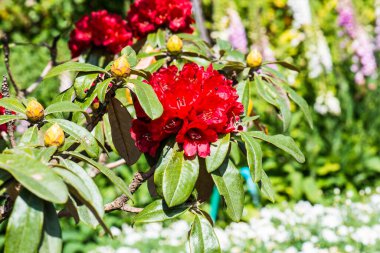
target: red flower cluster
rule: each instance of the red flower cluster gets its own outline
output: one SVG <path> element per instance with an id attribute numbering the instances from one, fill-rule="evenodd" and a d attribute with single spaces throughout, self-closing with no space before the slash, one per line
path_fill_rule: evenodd
<path id="1" fill-rule="evenodd" d="M 155 120 L 150 120 L 144 112 L 138 102 L 135 102 L 135 106 L 137 118 L 132 122 L 131 134 L 138 148 L 143 152 L 154 156 L 162 141 L 172 135 L 176 135 L 176 141 L 182 146 L 187 157 L 192 157 L 198 154 L 201 158 L 210 155 L 210 143 L 215 142 L 220 134 L 232 132 L 236 129 L 236 124 L 244 110 L 243 105 L 237 101 L 238 97 L 236 90 L 232 86 L 232 81 L 227 79 L 221 74 L 213 69 L 211 65 L 207 70 L 192 63 L 186 63 L 181 71 L 178 71 L 177 67 L 173 66 L 159 70 L 151 76 L 149 83 L 153 88 L 164 108 L 164 112 L 162 116 Z"/>
<path id="2" fill-rule="evenodd" d="M 7 132 L 7 123 L 3 124 L 1 124 L 0 127 L 0 132 Z M 0 106 L 0 115 L 5 115 L 5 113 L 6 109 L 5 108 Z M 0 92 L 0 100 L 3 96 Z M 16 113 L 12 111 L 11 113 L 14 114 Z"/>
<path id="3" fill-rule="evenodd" d="M 69 47 L 71 51 L 72 57 L 78 56 L 85 50 L 91 47 L 91 46 L 103 48 L 114 54 L 118 53 L 126 46 L 132 44 L 133 37 L 126 20 L 124 20 L 119 15 L 108 13 L 105 9 L 100 11 L 94 12 L 81 18 L 75 25 L 75 29 L 70 33 Z"/>
<path id="4" fill-rule="evenodd" d="M 193 33 L 193 29 L 190 25 L 195 22 L 191 16 L 192 5 L 190 0 L 136 0 L 131 6 L 127 16 L 128 21 L 134 35 L 138 38 L 144 37 L 148 34 L 155 31 L 161 27 L 166 27 L 175 32 Z"/>

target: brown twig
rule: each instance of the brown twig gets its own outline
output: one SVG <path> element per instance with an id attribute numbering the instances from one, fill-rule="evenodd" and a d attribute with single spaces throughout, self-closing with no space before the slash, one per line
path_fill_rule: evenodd
<path id="1" fill-rule="evenodd" d="M 5 198 L 5 204 L 2 206 L 0 206 L 0 223 L 6 219 L 7 218 L 8 218 L 12 210 L 13 206 L 13 202 L 9 196 L 7 195 Z"/>
<path id="2" fill-rule="evenodd" d="M 4 56 L 4 60 L 7 72 L 11 82 L 16 92 L 17 96 L 18 96 L 22 95 L 19 87 L 15 80 L 11 71 L 10 64 L 10 57 L 9 40 L 7 34 L 3 34 L 2 38 L 1 39 L 3 46 Z"/>
<path id="3" fill-rule="evenodd" d="M 133 194 L 137 191 L 140 186 L 154 174 L 155 167 L 151 167 L 150 171 L 144 172 L 138 172 L 135 174 L 131 183 L 129 186 L 129 191 Z M 129 199 L 128 196 L 127 196 L 123 194 L 119 197 L 113 201 L 107 204 L 106 204 L 104 208 L 106 212 L 110 212 L 116 210 L 121 210 L 125 211 L 130 209 L 126 203 Z"/>
<path id="4" fill-rule="evenodd" d="M 11 145 L 12 148 L 16 147 L 16 144 L 14 136 L 14 129 L 15 125 L 13 120 L 7 123 L 7 133 L 9 137 Z M 3 76 L 3 80 L 1 90 L 3 98 L 4 97 L 10 97 L 9 88 L 6 76 L 4 74 Z M 9 109 L 5 109 L 5 114 L 8 115 L 12 115 L 12 113 Z"/>

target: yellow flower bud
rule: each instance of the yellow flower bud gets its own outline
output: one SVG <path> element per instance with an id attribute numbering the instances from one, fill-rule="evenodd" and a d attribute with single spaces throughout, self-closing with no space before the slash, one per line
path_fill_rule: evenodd
<path id="1" fill-rule="evenodd" d="M 52 146 L 60 147 L 64 143 L 65 139 L 64 133 L 60 126 L 56 123 L 53 125 L 45 132 L 44 139 L 45 146 L 49 147 Z"/>
<path id="2" fill-rule="evenodd" d="M 35 100 L 30 100 L 27 105 L 26 110 L 26 115 L 29 121 L 33 122 L 37 122 L 43 119 L 44 115 L 44 109 L 42 105 L 38 102 Z"/>
<path id="3" fill-rule="evenodd" d="M 130 65 L 128 61 L 125 56 L 122 56 L 116 59 L 111 67 L 111 72 L 112 72 L 114 76 L 121 77 L 125 77 L 129 76 L 130 72 L 131 72 Z"/>
<path id="4" fill-rule="evenodd" d="M 248 55 L 246 59 L 247 65 L 252 68 L 256 68 L 260 66 L 261 66 L 262 62 L 262 56 L 260 52 L 256 49 L 253 49 Z"/>
<path id="5" fill-rule="evenodd" d="M 174 35 L 170 37 L 167 43 L 167 48 L 170 53 L 178 53 L 182 50 L 183 44 L 182 40 L 178 37 L 178 36 Z"/>

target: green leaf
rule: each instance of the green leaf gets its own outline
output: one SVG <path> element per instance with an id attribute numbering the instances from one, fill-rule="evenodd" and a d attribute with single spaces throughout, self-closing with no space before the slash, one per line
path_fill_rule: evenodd
<path id="1" fill-rule="evenodd" d="M 94 136 L 86 129 L 70 121 L 63 119 L 49 119 L 48 122 L 55 123 L 57 123 L 63 130 L 63 131 L 67 133 L 73 137 L 83 146 L 86 151 L 86 152 L 90 157 L 95 158 L 99 155 L 100 150 L 96 140 Z"/>
<path id="2" fill-rule="evenodd" d="M 305 100 L 300 96 L 292 89 L 289 87 L 285 85 L 284 84 L 284 89 L 288 92 L 290 99 L 292 99 L 301 109 L 304 114 L 307 121 L 311 129 L 312 128 L 313 130 L 313 122 L 310 109 L 309 110 L 309 106 Z"/>
<path id="3" fill-rule="evenodd" d="M 180 205 L 170 208 L 166 205 L 165 201 L 161 199 L 159 199 L 154 201 L 144 208 L 142 212 L 139 213 L 135 216 L 134 221 L 136 223 L 162 222 L 163 221 L 175 218 L 186 212 L 192 206 L 188 204 L 184 204 Z"/>
<path id="4" fill-rule="evenodd" d="M 183 150 L 180 152 L 176 152 L 173 156 L 172 162 L 170 167 L 166 167 L 163 176 L 163 186 L 162 184 L 164 198 L 169 207 L 172 207 L 181 204 L 187 200 L 191 194 L 194 188 L 199 172 L 199 163 L 197 157 L 191 160 L 189 159 L 185 159 Z"/>
<path id="5" fill-rule="evenodd" d="M 38 253 L 62 253 L 62 245 L 61 230 L 58 218 L 56 211 L 54 207 L 51 203 L 45 202 L 44 213 L 43 233 L 41 243 L 39 247 Z"/>
<path id="6" fill-rule="evenodd" d="M 97 96 L 100 102 L 103 103 L 104 103 L 107 90 L 109 86 L 109 85 L 113 79 L 114 78 L 108 78 L 101 82 L 102 83 L 97 84 Z"/>
<path id="7" fill-rule="evenodd" d="M 81 99 L 81 100 L 86 98 L 87 96 L 88 98 L 88 93 L 90 90 L 92 86 L 96 79 L 97 79 L 98 75 L 97 73 L 81 73 L 75 78 L 73 86 L 77 97 L 77 98 Z M 91 104 L 93 100 L 92 98 L 91 102 Z M 92 93 L 91 96 L 93 95 Z"/>
<path id="8" fill-rule="evenodd" d="M 68 196 L 68 192 L 66 186 L 60 177 L 53 172 L 49 167 L 39 161 L 37 161 L 30 157 L 25 155 L 7 154 L 0 154 L 0 168 L 8 172 L 27 189 L 42 199 L 55 203 L 66 203 Z"/>
<path id="9" fill-rule="evenodd" d="M 76 163 L 72 161 L 64 159 L 60 159 L 60 163 L 66 167 L 66 169 L 67 169 L 79 177 L 80 177 L 83 182 L 87 188 L 90 194 L 91 198 L 91 202 L 101 217 L 104 215 L 103 199 L 100 193 L 99 189 L 93 180 L 83 168 Z"/>
<path id="10" fill-rule="evenodd" d="M 26 130 L 22 136 L 20 140 L 19 146 L 36 146 L 39 144 L 38 133 L 38 129 L 36 125 L 34 125 Z"/>
<path id="11" fill-rule="evenodd" d="M 221 253 L 219 242 L 211 224 L 209 222 L 204 216 L 200 214 L 196 214 L 190 230 L 189 236 L 190 252 L 193 253 Z"/>
<path id="12" fill-rule="evenodd" d="M 265 62 L 263 65 L 277 64 L 282 66 L 288 69 L 298 72 L 300 72 L 300 69 L 297 67 L 287 62 L 283 61 L 276 61 L 272 62 Z"/>
<path id="13" fill-rule="evenodd" d="M 291 122 L 291 117 L 290 104 L 289 99 L 286 93 L 281 87 L 277 86 L 273 87 L 270 83 L 268 86 L 270 86 L 277 95 L 276 99 L 279 109 L 280 109 L 283 123 L 283 129 L 284 133 L 288 129 Z"/>
<path id="14" fill-rule="evenodd" d="M 60 102 L 52 104 L 45 109 L 45 115 L 61 112 L 70 112 L 83 111 L 82 108 L 78 105 L 68 101 L 63 101 L 61 102 Z"/>
<path id="15" fill-rule="evenodd" d="M 254 79 L 256 86 L 258 94 L 267 102 L 277 107 L 278 105 L 276 101 L 276 99 L 275 94 L 268 92 L 268 88 L 265 86 L 261 77 L 262 76 L 255 75 L 255 79 Z"/>
<path id="16" fill-rule="evenodd" d="M 258 139 L 268 142 L 281 149 L 291 155 L 300 163 L 301 163 L 305 162 L 305 158 L 303 154 L 294 141 L 291 137 L 282 135 L 275 135 L 271 136 L 267 135 L 262 132 L 258 131 L 254 131 L 252 132 L 248 132 L 247 135 L 251 136 Z"/>
<path id="17" fill-rule="evenodd" d="M 162 115 L 163 111 L 163 109 L 162 105 L 158 99 L 152 87 L 148 84 L 136 79 L 128 79 L 128 82 L 134 84 L 131 88 L 131 89 L 135 94 L 142 108 L 149 117 L 153 120 L 158 118 Z"/>
<path id="18" fill-rule="evenodd" d="M 0 115 L 0 125 L 7 123 L 13 120 L 17 120 L 26 119 L 26 117 L 22 115 Z"/>
<path id="19" fill-rule="evenodd" d="M 58 75 L 62 73 L 67 71 L 84 72 L 100 72 L 104 73 L 107 72 L 103 69 L 94 65 L 93 65 L 86 63 L 82 63 L 69 61 L 69 62 L 64 63 L 57 66 L 50 70 L 44 79 L 50 78 Z"/>
<path id="20" fill-rule="evenodd" d="M 151 73 L 153 73 L 157 71 L 159 69 L 166 63 L 167 59 L 166 56 L 165 58 L 157 60 L 157 61 L 146 68 L 145 67 L 145 71 L 147 71 Z"/>
<path id="21" fill-rule="evenodd" d="M 110 121 L 112 139 L 116 149 L 120 155 L 126 162 L 129 165 L 136 163 L 139 158 L 141 153 L 136 146 L 134 141 L 131 136 L 130 130 L 132 125 L 132 118 L 125 106 L 116 98 L 112 98 L 107 109 L 109 116 L 109 123 Z"/>
<path id="22" fill-rule="evenodd" d="M 236 222 L 240 220 L 243 211 L 244 203 L 244 195 L 243 180 L 238 169 L 235 166 L 229 159 L 226 159 L 222 165 L 216 170 L 211 174 L 219 193 L 223 196 L 227 206 L 227 213 L 232 220 Z"/>
<path id="23" fill-rule="evenodd" d="M 40 161 L 45 164 L 48 164 L 51 159 L 51 158 L 55 153 L 57 151 L 57 147 L 53 146 L 45 148 L 43 148 L 36 150 L 36 148 L 34 153 L 36 154 L 35 157 L 36 160 Z"/>
<path id="24" fill-rule="evenodd" d="M 240 133 L 242 138 L 242 139 L 245 143 L 245 147 L 247 152 L 247 160 L 250 170 L 252 178 L 254 182 L 258 182 L 261 178 L 262 164 L 262 151 L 259 143 L 253 138 L 249 136 L 246 133 L 242 132 Z"/>
<path id="25" fill-rule="evenodd" d="M 179 148 L 177 144 L 175 144 L 173 140 L 169 140 L 167 144 L 164 147 L 161 153 L 158 161 L 156 165 L 156 168 L 154 174 L 154 182 L 156 190 L 158 194 L 159 195 L 163 197 L 163 192 L 162 188 L 163 184 L 163 177 L 165 170 L 169 169 L 171 167 L 174 157 L 174 156 Z"/>
<path id="26" fill-rule="evenodd" d="M 265 196 L 272 202 L 276 201 L 275 200 L 275 195 L 273 189 L 273 187 L 269 178 L 266 174 L 264 170 L 262 170 L 261 175 L 262 173 L 261 184 L 261 191 L 264 195 Z"/>
<path id="27" fill-rule="evenodd" d="M 13 111 L 17 113 L 25 114 L 26 112 L 26 108 L 18 99 L 14 98 L 5 97 L 0 99 L 0 106 L 10 110 L 11 111 Z"/>
<path id="28" fill-rule="evenodd" d="M 244 114 L 247 115 L 249 107 L 250 93 L 250 82 L 246 81 L 242 81 L 237 84 L 237 88 L 236 89 L 239 96 L 239 103 L 240 101 L 243 105 L 244 109 Z"/>
<path id="29" fill-rule="evenodd" d="M 127 46 L 122 49 L 121 54 L 127 58 L 127 60 L 131 67 L 133 67 L 137 65 L 137 59 L 136 52 L 129 46 Z"/>
<path id="30" fill-rule="evenodd" d="M 187 56 L 184 56 L 180 57 L 190 62 L 196 63 L 196 64 L 206 68 L 207 67 L 209 66 L 211 62 L 205 59 L 197 57 Z"/>
<path id="31" fill-rule="evenodd" d="M 16 199 L 7 227 L 5 239 L 5 246 L 4 253 L 35 253 L 37 250 L 40 242 L 44 216 L 43 211 L 43 201 L 24 189 Z"/>
<path id="32" fill-rule="evenodd" d="M 207 171 L 210 173 L 219 168 L 225 159 L 228 153 L 230 145 L 230 134 L 224 134 L 226 135 L 219 136 L 218 140 L 214 143 L 211 143 L 210 148 L 210 156 L 206 157 L 206 159 L 205 159 Z"/>
<path id="33" fill-rule="evenodd" d="M 76 152 L 67 152 L 66 150 L 65 154 L 68 154 L 81 160 L 95 167 L 96 168 L 108 178 L 112 182 L 127 196 L 131 199 L 133 199 L 132 195 L 129 190 L 128 187 L 124 181 L 119 177 L 111 170 L 105 166 L 91 159 Z"/>

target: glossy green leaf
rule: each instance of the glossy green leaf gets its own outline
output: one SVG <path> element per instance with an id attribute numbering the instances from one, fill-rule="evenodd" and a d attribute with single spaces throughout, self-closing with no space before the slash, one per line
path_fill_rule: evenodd
<path id="1" fill-rule="evenodd" d="M 163 192 L 162 188 L 163 184 L 163 177 L 165 170 L 169 169 L 170 168 L 173 161 L 175 155 L 179 148 L 177 144 L 174 144 L 174 141 L 170 140 L 164 147 L 161 153 L 158 161 L 156 165 L 156 168 L 154 174 L 154 182 L 156 190 L 158 194 L 159 195 L 163 197 Z"/>
<path id="2" fill-rule="evenodd" d="M 262 76 L 255 75 L 255 79 L 254 79 L 256 86 L 257 89 L 256 89 L 259 95 L 260 96 L 267 102 L 277 107 L 278 105 L 276 101 L 276 95 L 272 93 L 268 92 L 268 88 L 265 85 L 261 77 Z"/>
<path id="3" fill-rule="evenodd" d="M 42 200 L 38 198 L 27 190 L 22 190 L 20 194 L 16 199 L 7 227 L 4 252 L 7 253 L 35 253 L 37 250 L 40 242 L 44 217 L 43 210 L 44 204 Z"/>
<path id="4" fill-rule="evenodd" d="M 247 152 L 247 160 L 250 170 L 252 178 L 254 182 L 258 182 L 261 178 L 262 164 L 262 155 L 263 157 L 262 151 L 260 145 L 253 137 L 249 136 L 244 132 L 240 132 L 241 136 L 243 141 L 244 141 L 246 150 Z"/>
<path id="5" fill-rule="evenodd" d="M 281 87 L 277 86 L 275 87 L 270 84 L 269 87 L 273 89 L 273 91 L 277 94 L 276 99 L 279 109 L 280 109 L 283 123 L 283 130 L 285 133 L 289 127 L 291 122 L 291 118 L 290 103 L 289 99 L 286 93 Z"/>
<path id="6" fill-rule="evenodd" d="M 103 116 L 103 120 L 104 134 L 106 143 L 110 148 L 111 146 L 112 151 L 116 153 L 118 156 L 118 153 L 113 143 L 112 138 L 112 133 L 110 124 L 108 114 L 106 114 Z"/>
<path id="7" fill-rule="evenodd" d="M 104 103 L 107 90 L 109 86 L 109 85 L 113 79 L 114 78 L 109 78 L 97 84 L 97 96 L 100 102 L 103 103 Z"/>
<path id="8" fill-rule="evenodd" d="M 45 148 L 45 147 L 40 149 L 36 149 L 34 150 L 35 155 L 35 159 L 45 164 L 49 164 L 48 163 L 57 150 L 57 147 L 53 146 Z"/>
<path id="9" fill-rule="evenodd" d="M 237 88 L 236 89 L 239 96 L 239 103 L 240 101 L 243 105 L 244 109 L 244 113 L 246 116 L 248 112 L 247 111 L 249 107 L 250 93 L 250 82 L 246 81 L 242 81 L 237 84 Z"/>
<path id="10" fill-rule="evenodd" d="M 226 159 L 220 167 L 211 174 L 219 193 L 223 196 L 227 206 L 227 213 L 232 220 L 236 222 L 240 220 L 243 211 L 244 203 L 244 195 L 243 180 L 238 169 L 235 166 L 229 159 Z"/>
<path id="11" fill-rule="evenodd" d="M 176 152 L 173 157 L 172 162 L 170 167 L 166 167 L 163 176 L 163 186 L 162 184 L 164 198 L 168 206 L 171 207 L 184 203 L 188 199 L 192 192 L 194 188 L 199 172 L 199 165 L 198 158 L 191 159 L 185 159 L 183 151 L 181 152 Z"/>
<path id="12" fill-rule="evenodd" d="M 96 140 L 94 136 L 86 129 L 70 121 L 63 119 L 49 119 L 48 122 L 55 123 L 57 123 L 63 130 L 65 132 L 75 138 L 84 148 L 89 156 L 95 158 L 99 155 L 100 150 Z"/>
<path id="13" fill-rule="evenodd" d="M 36 125 L 34 125 L 26 130 L 21 137 L 20 141 L 19 146 L 35 146 L 39 144 L 38 133 L 38 129 Z"/>
<path id="14" fill-rule="evenodd" d="M 137 65 L 137 58 L 136 53 L 131 46 L 127 46 L 122 49 L 121 54 L 127 58 L 128 62 L 129 63 L 131 67 L 133 67 Z"/>
<path id="15" fill-rule="evenodd" d="M 220 253 L 221 251 L 218 239 L 214 231 L 212 226 L 209 222 L 204 216 L 200 214 L 196 214 L 190 230 L 189 236 L 190 252 L 193 253 Z"/>
<path id="16" fill-rule="evenodd" d="M 265 65 L 276 64 L 280 65 L 288 69 L 298 72 L 300 72 L 299 68 L 287 62 L 283 61 L 276 61 L 272 62 L 268 62 L 264 63 Z"/>
<path id="17" fill-rule="evenodd" d="M 206 163 L 206 167 L 208 172 L 212 172 L 218 168 L 223 162 L 228 153 L 230 145 L 230 134 L 224 134 L 226 135 L 221 135 L 215 143 L 211 143 L 210 148 L 210 155 L 206 157 L 205 161 Z"/>
<path id="18" fill-rule="evenodd" d="M 15 98 L 5 97 L 0 99 L 0 106 L 10 110 L 11 111 L 13 111 L 17 113 L 25 114 L 26 112 L 26 107 L 17 99 Z"/>
<path id="19" fill-rule="evenodd" d="M 0 125 L 7 123 L 13 120 L 17 120 L 26 119 L 26 117 L 22 115 L 0 115 Z"/>
<path id="20" fill-rule="evenodd" d="M 132 126 L 132 118 L 127 109 L 118 99 L 112 98 L 107 109 L 111 128 L 111 132 L 113 143 L 119 154 L 126 162 L 126 164 L 131 165 L 137 162 L 141 154 L 141 153 L 136 146 L 134 141 L 131 136 L 130 130 Z"/>
<path id="21" fill-rule="evenodd" d="M 166 57 L 162 59 L 160 59 L 158 60 L 146 68 L 145 67 L 145 71 L 147 71 L 151 73 L 153 73 L 157 71 L 159 69 L 165 64 L 167 60 Z"/>
<path id="22" fill-rule="evenodd" d="M 61 112 L 70 112 L 83 111 L 81 107 L 76 104 L 73 103 L 68 101 L 61 101 L 63 102 L 59 102 L 52 104 L 45 109 L 45 115 Z"/>
<path id="23" fill-rule="evenodd" d="M 63 165 L 69 170 L 76 175 L 81 178 L 81 179 L 87 188 L 90 194 L 91 198 L 91 202 L 101 217 L 102 216 L 104 215 L 103 199 L 99 190 L 99 189 L 93 180 L 83 168 L 76 163 L 72 161 L 64 159 L 61 159 L 60 162 Z"/>
<path id="24" fill-rule="evenodd" d="M 0 154 L 0 168 L 10 173 L 20 184 L 39 197 L 45 200 L 55 203 L 66 203 L 68 196 L 68 192 L 66 186 L 60 177 L 54 173 L 51 169 L 44 164 L 28 156 L 12 154 Z"/>
<path id="25" fill-rule="evenodd" d="M 289 87 L 285 85 L 284 84 L 284 89 L 288 92 L 290 99 L 292 99 L 301 109 L 304 114 L 307 121 L 310 127 L 313 129 L 313 122 L 310 109 L 309 106 L 305 100 L 292 89 Z"/>
<path id="26" fill-rule="evenodd" d="M 133 198 L 131 193 L 130 192 L 126 183 L 111 170 L 105 166 L 87 157 L 76 152 L 63 152 L 77 158 L 93 166 L 99 170 L 102 173 L 112 182 L 122 191 L 122 193 L 129 197 L 131 199 Z"/>
<path id="27" fill-rule="evenodd" d="M 159 199 L 154 201 L 144 208 L 142 212 L 139 213 L 135 216 L 134 221 L 136 223 L 162 222 L 163 221 L 175 218 L 186 212 L 192 206 L 188 204 L 184 204 L 170 208 L 166 205 L 165 201 L 161 199 Z"/>
<path id="28" fill-rule="evenodd" d="M 152 87 L 148 84 L 143 82 L 136 79 L 128 79 L 128 82 L 132 83 L 132 90 L 135 94 L 142 108 L 147 115 L 153 120 L 158 118 L 162 115 L 163 111 L 163 109 L 162 105 L 158 99 Z"/>
<path id="29" fill-rule="evenodd" d="M 305 162 L 305 158 L 303 154 L 294 141 L 291 137 L 282 135 L 276 135 L 270 136 L 265 134 L 265 133 L 259 131 L 255 131 L 253 132 L 249 132 L 246 134 L 253 137 L 270 143 L 281 149 L 291 155 L 300 163 L 301 163 Z"/>
<path id="30" fill-rule="evenodd" d="M 97 73 L 81 73 L 75 78 L 73 86 L 77 97 L 78 98 L 82 100 L 88 97 L 88 93 L 92 86 L 95 80 L 97 79 L 98 75 Z M 91 103 L 93 100 L 92 98 Z"/>
<path id="31" fill-rule="evenodd" d="M 105 70 L 97 66 L 86 63 L 83 63 L 70 61 L 65 63 L 64 63 L 57 66 L 50 70 L 44 79 L 50 78 L 58 75 L 62 73 L 67 71 L 84 72 L 106 72 Z"/>
<path id="32" fill-rule="evenodd" d="M 275 195 L 273 189 L 273 187 L 269 178 L 266 174 L 264 170 L 262 170 L 261 175 L 262 173 L 261 184 L 261 191 L 270 201 L 274 202 L 275 200 Z"/>
<path id="33" fill-rule="evenodd" d="M 101 226 L 108 232 L 109 230 L 102 219 L 104 212 L 102 207 L 99 211 L 96 207 L 93 199 L 91 195 L 91 191 L 90 190 L 80 176 L 75 174 L 69 170 L 62 168 L 56 167 L 52 169 L 59 175 L 63 178 L 63 179 L 69 186 L 70 193 L 74 195 L 76 200 L 85 205 L 92 213 Z"/>
<path id="34" fill-rule="evenodd" d="M 62 253 L 62 245 L 61 230 L 58 218 L 56 211 L 54 207 L 51 203 L 45 202 L 44 211 L 44 215 L 43 232 L 40 246 L 39 247 L 38 253 Z"/>

